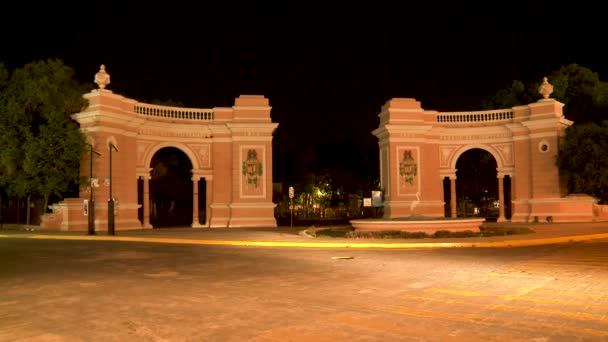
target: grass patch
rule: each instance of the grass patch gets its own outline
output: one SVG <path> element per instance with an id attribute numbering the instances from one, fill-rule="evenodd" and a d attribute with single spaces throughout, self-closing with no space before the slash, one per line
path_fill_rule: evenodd
<path id="1" fill-rule="evenodd" d="M 326 227 L 320 228 L 312 227 L 305 230 L 306 235 L 313 237 L 326 238 L 352 238 L 356 239 L 361 238 L 386 239 L 411 239 L 434 238 L 458 238 L 479 237 L 502 236 L 521 234 L 530 234 L 535 232 L 531 229 L 523 227 L 482 226 L 478 232 L 468 230 L 464 231 L 452 232 L 445 230 L 438 231 L 433 234 L 429 234 L 422 232 L 393 230 L 377 231 L 357 231 L 351 226 L 342 226 L 338 227 Z"/>

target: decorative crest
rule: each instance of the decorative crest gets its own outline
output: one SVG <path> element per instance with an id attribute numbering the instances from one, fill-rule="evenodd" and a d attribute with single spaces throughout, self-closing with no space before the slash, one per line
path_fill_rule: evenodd
<path id="1" fill-rule="evenodd" d="M 263 169 L 261 161 L 258 159 L 258 155 L 256 149 L 249 149 L 247 152 L 247 160 L 243 161 L 242 166 L 242 174 L 247 178 L 247 184 L 252 185 L 257 189 L 259 182 L 259 178 L 263 173 Z"/>
<path id="2" fill-rule="evenodd" d="M 417 164 L 412 155 L 412 150 L 405 150 L 403 153 L 403 159 L 399 163 L 399 173 L 403 178 L 404 183 L 408 183 L 413 186 L 414 184 L 414 179 L 417 174 Z"/>
<path id="3" fill-rule="evenodd" d="M 553 86 L 548 82 L 548 78 L 546 77 L 543 78 L 543 83 L 539 86 L 538 90 L 541 95 L 542 95 L 544 99 L 548 99 L 550 94 L 553 92 Z"/>
<path id="4" fill-rule="evenodd" d="M 100 71 L 95 74 L 95 77 L 94 82 L 98 85 L 100 89 L 104 89 L 110 82 L 110 76 L 105 70 L 105 65 L 102 64 L 100 67 Z"/>

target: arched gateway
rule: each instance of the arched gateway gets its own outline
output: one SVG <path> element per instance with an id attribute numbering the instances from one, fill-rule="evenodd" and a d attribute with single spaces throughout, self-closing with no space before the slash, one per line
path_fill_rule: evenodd
<path id="1" fill-rule="evenodd" d="M 545 79 L 539 90 L 544 98 L 534 103 L 509 109 L 473 112 L 442 112 L 423 110 L 420 103 L 414 99 L 396 98 L 389 101 L 380 109 L 380 127 L 372 132 L 379 139 L 381 183 L 385 193 L 384 214 L 387 219 L 419 215 L 436 217 L 445 216 L 457 217 L 456 195 L 456 164 L 460 156 L 473 149 L 479 149 L 489 152 L 496 161 L 497 196 L 499 204 L 498 221 L 505 220 L 505 201 L 511 201 L 511 222 L 542 222 L 593 221 L 598 213 L 595 199 L 588 196 L 566 196 L 565 187 L 555 164 L 559 141 L 566 128 L 573 123 L 565 118 L 562 112 L 563 104 L 549 97 L 552 87 Z"/>
<path id="2" fill-rule="evenodd" d="M 81 175 L 98 183 L 100 187 L 93 187 L 93 196 L 90 187 L 83 187 L 79 198 L 66 199 L 53 207 L 53 213 L 43 216 L 42 227 L 66 230 L 87 230 L 88 218 L 84 205 L 92 196 L 95 202 L 95 225 L 98 230 L 108 227 L 108 202 L 111 192 L 116 202 L 115 215 L 116 230 L 152 228 L 150 218 L 159 205 L 175 206 L 176 200 L 188 195 L 192 196 L 186 203 L 193 205 L 186 212 L 191 213 L 191 227 L 238 227 L 255 226 L 276 227 L 272 197 L 272 134 L 279 124 L 271 122 L 268 98 L 255 95 L 243 95 L 235 99 L 235 105 L 229 108 L 198 109 L 173 107 L 147 104 L 120 96 L 104 88 L 110 81 L 103 65 L 94 79 L 100 88 L 84 95 L 90 104 L 83 111 L 74 115 L 93 150 L 102 155 L 88 154 L 81 164 Z M 177 149 L 187 157 L 191 181 L 191 191 L 180 191 L 174 199 L 158 198 L 151 204 L 150 186 L 157 173 L 165 171 L 152 168 L 158 163 L 152 159 L 167 148 Z M 199 194 L 199 189 L 203 189 L 204 194 Z"/>

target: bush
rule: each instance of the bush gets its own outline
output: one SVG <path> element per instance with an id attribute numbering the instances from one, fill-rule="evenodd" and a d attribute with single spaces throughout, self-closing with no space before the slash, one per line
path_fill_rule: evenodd
<path id="1" fill-rule="evenodd" d="M 410 239 L 433 238 L 456 238 L 479 237 L 500 236 L 520 234 L 529 234 L 535 232 L 527 227 L 513 227 L 491 226 L 484 226 L 480 227 L 480 232 L 469 231 L 471 230 L 453 232 L 445 230 L 441 230 L 430 235 L 424 232 L 412 232 L 395 230 L 379 231 L 357 231 L 351 226 L 316 228 L 314 226 L 304 231 L 308 235 L 314 237 L 349 238 L 364 238 L 387 239 Z"/>
<path id="2" fill-rule="evenodd" d="M 354 230 L 344 237 L 353 238 L 365 238 L 388 239 L 400 239 L 423 238 L 427 238 L 431 236 L 423 232 L 418 232 L 392 231 L 358 231 Z"/>
<path id="3" fill-rule="evenodd" d="M 333 237 L 337 238 L 342 237 L 346 237 L 350 232 L 354 231 L 354 227 L 338 227 L 316 228 L 314 226 L 306 230 L 307 234 L 314 237 Z"/>
<path id="4" fill-rule="evenodd" d="M 436 238 L 446 238 L 451 236 L 452 234 L 452 232 L 445 230 L 435 231 L 434 236 Z"/>

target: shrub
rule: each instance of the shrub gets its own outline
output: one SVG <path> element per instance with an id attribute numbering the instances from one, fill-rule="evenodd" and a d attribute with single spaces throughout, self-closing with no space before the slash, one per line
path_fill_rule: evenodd
<path id="1" fill-rule="evenodd" d="M 316 228 L 314 226 L 308 229 L 307 228 L 307 232 L 310 236 L 317 237 L 346 237 L 351 232 L 355 229 L 351 227 L 338 227 Z"/>
<path id="2" fill-rule="evenodd" d="M 534 233 L 534 231 L 526 227 L 484 226 L 480 227 L 480 232 L 475 232 L 470 230 L 453 232 L 445 230 L 441 230 L 430 235 L 424 232 L 412 232 L 395 230 L 375 231 L 358 231 L 350 226 L 342 226 L 340 227 L 331 227 L 321 228 L 311 227 L 305 231 L 309 236 L 316 237 L 347 238 L 364 238 L 387 239 L 410 239 L 433 238 L 461 238 L 482 236 L 483 237 Z"/>
<path id="3" fill-rule="evenodd" d="M 447 238 L 451 236 L 452 234 L 452 232 L 445 230 L 439 230 L 434 233 L 434 237 L 437 238 Z"/>

